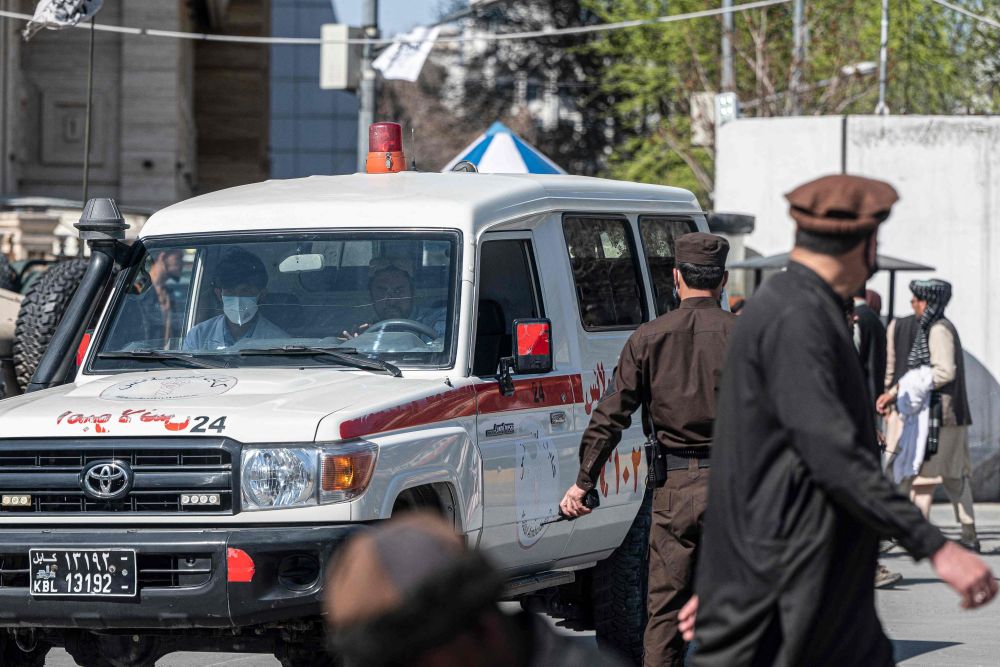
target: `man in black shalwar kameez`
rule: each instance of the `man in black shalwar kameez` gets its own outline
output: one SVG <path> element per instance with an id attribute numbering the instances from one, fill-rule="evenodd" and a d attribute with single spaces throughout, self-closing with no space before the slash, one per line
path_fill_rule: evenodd
<path id="1" fill-rule="evenodd" d="M 879 537 L 893 537 L 917 559 L 929 557 L 939 576 L 962 595 L 965 607 L 984 605 L 996 594 L 996 582 L 980 558 L 945 539 L 906 498 L 896 494 L 880 470 L 872 404 L 845 314 L 846 302 L 874 270 L 876 233 L 898 196 L 887 183 L 851 176 L 831 176 L 806 184 L 787 195 L 798 230 L 789 270 L 768 280 L 750 300 L 731 337 L 719 399 L 708 506 L 695 588 L 698 597 L 681 613 L 684 631 L 696 608 L 694 665 L 698 667 L 862 665 L 872 667 L 893 664 L 892 648 L 876 616 L 873 585 Z"/>

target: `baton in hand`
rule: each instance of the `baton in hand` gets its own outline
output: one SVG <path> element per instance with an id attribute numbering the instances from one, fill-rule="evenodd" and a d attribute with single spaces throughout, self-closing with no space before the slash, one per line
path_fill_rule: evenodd
<path id="1" fill-rule="evenodd" d="M 583 505 L 590 510 L 596 509 L 600 504 L 599 496 L 596 488 L 592 488 L 586 492 L 583 498 Z M 551 519 L 540 524 L 542 526 L 561 521 L 572 521 L 579 517 L 570 517 L 564 514 L 560 508 L 558 518 Z"/>

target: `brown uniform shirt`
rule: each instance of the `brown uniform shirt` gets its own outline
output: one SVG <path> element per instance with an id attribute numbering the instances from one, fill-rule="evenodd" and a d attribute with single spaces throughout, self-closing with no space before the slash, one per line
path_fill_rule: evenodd
<path id="1" fill-rule="evenodd" d="M 711 443 L 716 407 L 716 394 L 723 366 L 728 337 L 735 324 L 736 316 L 721 309 L 716 301 L 708 296 L 685 299 L 678 309 L 640 326 L 628 340 L 622 352 L 609 390 L 596 407 L 581 442 L 581 467 L 576 484 L 586 490 L 592 488 L 610 453 L 621 439 L 621 432 L 631 426 L 631 415 L 645 403 L 658 441 L 668 448 L 708 447 Z"/>

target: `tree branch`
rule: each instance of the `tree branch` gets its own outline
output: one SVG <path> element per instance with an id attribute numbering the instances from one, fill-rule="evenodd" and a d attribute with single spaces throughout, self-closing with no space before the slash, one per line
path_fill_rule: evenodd
<path id="1" fill-rule="evenodd" d="M 681 141 L 673 132 L 662 126 L 658 129 L 658 133 L 670 149 L 676 153 L 682 159 L 692 172 L 699 185 L 710 195 L 714 190 L 714 178 L 698 162 L 690 152 L 686 150 Z"/>

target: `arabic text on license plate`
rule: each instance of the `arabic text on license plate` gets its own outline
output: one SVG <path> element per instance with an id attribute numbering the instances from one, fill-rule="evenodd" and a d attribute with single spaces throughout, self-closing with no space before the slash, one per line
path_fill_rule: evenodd
<path id="1" fill-rule="evenodd" d="M 131 597 L 137 595 L 136 554 L 135 549 L 104 549 L 40 548 L 29 550 L 29 561 L 31 593 L 35 596 Z"/>

